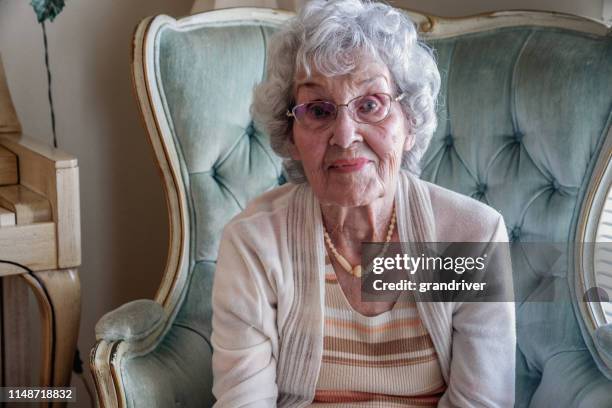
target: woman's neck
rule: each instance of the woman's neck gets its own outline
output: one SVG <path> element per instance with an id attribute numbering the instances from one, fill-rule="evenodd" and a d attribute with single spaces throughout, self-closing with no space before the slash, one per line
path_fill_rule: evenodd
<path id="1" fill-rule="evenodd" d="M 334 205 L 322 205 L 321 210 L 324 225 L 336 249 L 346 257 L 352 263 L 359 262 L 360 252 L 360 246 L 362 242 L 384 242 L 386 237 L 393 210 L 395 189 L 384 196 L 377 199 L 368 205 L 352 207 L 345 207 Z"/>

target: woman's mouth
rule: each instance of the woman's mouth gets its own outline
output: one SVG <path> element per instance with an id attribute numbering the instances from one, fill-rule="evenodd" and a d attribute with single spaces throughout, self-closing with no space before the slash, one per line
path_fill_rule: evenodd
<path id="1" fill-rule="evenodd" d="M 334 161 L 330 166 L 329 170 L 338 172 L 345 173 L 353 172 L 361 170 L 370 160 L 363 158 L 356 158 L 354 159 L 342 159 Z"/>

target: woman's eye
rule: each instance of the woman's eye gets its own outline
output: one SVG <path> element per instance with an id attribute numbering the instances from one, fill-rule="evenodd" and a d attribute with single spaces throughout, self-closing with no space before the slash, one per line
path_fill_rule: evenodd
<path id="1" fill-rule="evenodd" d="M 331 114 L 330 110 L 325 104 L 319 103 L 313 103 L 308 106 L 308 112 L 309 116 L 315 119 L 324 119 L 328 118 Z"/>
<path id="2" fill-rule="evenodd" d="M 361 100 L 359 106 L 359 111 L 362 113 L 369 113 L 374 112 L 378 110 L 380 106 L 379 102 L 374 98 L 372 97 L 368 97 Z"/>

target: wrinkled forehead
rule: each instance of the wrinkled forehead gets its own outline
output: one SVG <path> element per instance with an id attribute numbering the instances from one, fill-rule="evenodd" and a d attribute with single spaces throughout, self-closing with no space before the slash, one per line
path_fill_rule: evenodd
<path id="1" fill-rule="evenodd" d="M 374 58 L 365 57 L 359 59 L 352 70 L 338 75 L 331 75 L 321 72 L 313 65 L 310 70 L 310 75 L 307 74 L 303 67 L 298 68 L 297 72 L 294 78 L 293 91 L 293 95 L 297 98 L 300 92 L 308 90 L 313 90 L 331 93 L 338 90 L 356 90 L 372 85 L 379 85 L 387 91 L 391 91 L 393 82 L 388 67 L 381 61 Z"/>

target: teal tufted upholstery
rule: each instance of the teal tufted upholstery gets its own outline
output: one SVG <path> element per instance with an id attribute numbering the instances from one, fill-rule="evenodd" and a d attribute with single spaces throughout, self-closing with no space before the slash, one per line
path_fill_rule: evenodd
<path id="1" fill-rule="evenodd" d="M 484 201 L 503 213 L 514 246 L 521 242 L 571 242 L 583 193 L 610 126 L 612 103 L 612 39 L 559 28 L 522 26 L 495 29 L 429 41 L 435 50 L 443 78 L 438 128 L 423 162 L 423 178 Z M 168 25 L 155 35 L 155 83 L 162 98 L 163 110 L 179 160 L 189 210 L 190 258 L 189 275 L 179 308 L 168 332 L 153 351 L 126 360 L 120 369 L 129 407 L 206 406 L 211 404 L 210 342 L 210 296 L 218 243 L 223 225 L 255 196 L 282 183 L 280 162 L 269 148 L 266 136 L 253 126 L 249 113 L 252 88 L 264 76 L 266 44 L 275 27 L 254 18 L 221 24 L 210 23 L 178 29 Z M 517 302 L 518 345 L 517 356 L 517 407 L 612 407 L 612 382 L 603 376 L 589 352 L 571 303 Z M 513 252 L 517 298 L 524 300 L 541 293 L 564 293 L 569 300 L 567 263 L 551 273 L 521 251 Z"/>
<path id="2" fill-rule="evenodd" d="M 161 31 L 156 40 L 159 55 L 157 73 L 165 113 L 171 125 L 172 138 L 179 156 L 189 205 L 192 246 L 190 250 L 192 265 L 184 299 L 172 327 L 156 350 L 144 357 L 128 360 L 124 367 L 128 406 L 163 407 L 175 405 L 197 407 L 212 405 L 210 357 L 211 311 L 211 289 L 221 230 L 227 221 L 243 209 L 250 199 L 284 182 L 281 172 L 281 161 L 271 150 L 266 136 L 254 127 L 249 112 L 252 87 L 262 79 L 265 67 L 266 40 L 272 33 L 272 28 L 254 24 L 238 24 L 233 27 L 206 27 L 185 32 L 169 29 Z M 174 390 L 156 386 L 161 378 L 168 379 Z"/>
<path id="3" fill-rule="evenodd" d="M 570 299 L 568 259 L 552 268 L 537 259 L 541 252 L 528 253 L 522 250 L 524 242 L 558 243 L 572 241 L 578 212 L 591 172 L 609 128 L 612 103 L 612 42 L 610 38 L 597 38 L 571 31 L 550 28 L 516 27 L 495 30 L 432 42 L 443 76 L 442 103 L 439 113 L 440 123 L 423 163 L 423 178 L 480 200 L 499 210 L 504 216 L 512 244 L 513 265 L 517 303 L 517 406 L 545 406 L 572 406 L 581 402 L 588 389 L 601 388 L 601 404 L 581 406 L 612 406 L 612 383 L 598 371 L 584 342 Z M 560 299 L 555 302 L 536 302 L 532 299 Z"/>

